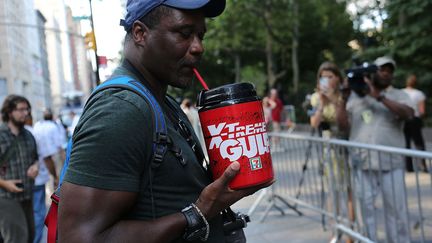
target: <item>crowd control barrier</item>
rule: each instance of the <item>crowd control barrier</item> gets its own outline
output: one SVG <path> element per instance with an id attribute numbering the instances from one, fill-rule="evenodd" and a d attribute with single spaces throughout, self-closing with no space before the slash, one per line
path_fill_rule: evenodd
<path id="1" fill-rule="evenodd" d="M 289 209 L 299 216 L 306 214 L 317 213 L 324 229 L 331 230 L 336 239 L 349 238 L 359 242 L 432 242 L 432 153 L 385 146 L 357 143 L 344 140 L 332 139 L 286 133 L 270 133 L 272 145 L 272 158 L 276 181 L 272 187 L 262 190 L 248 212 L 250 216 L 260 210 L 261 216 L 260 221 L 264 221 L 271 210 L 276 210 L 283 214 Z M 416 168 L 415 172 L 405 172 L 405 157 L 411 157 Z M 421 168 L 424 163 L 429 168 Z"/>

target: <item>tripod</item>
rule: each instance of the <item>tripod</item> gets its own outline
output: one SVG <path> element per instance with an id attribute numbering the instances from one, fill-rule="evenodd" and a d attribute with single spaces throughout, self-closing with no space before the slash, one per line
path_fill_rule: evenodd
<path id="1" fill-rule="evenodd" d="M 309 163 L 312 152 L 312 145 L 313 145 L 312 141 L 309 141 L 308 146 L 305 153 L 305 160 L 302 167 L 302 174 L 298 184 L 297 190 L 295 198 L 297 199 L 300 197 L 301 193 L 301 188 L 304 182 L 306 172 L 308 168 L 308 163 Z M 324 208 L 325 200 L 324 181 L 323 177 L 324 173 L 324 166 L 322 162 L 323 161 L 320 161 L 319 166 L 319 170 L 321 186 L 321 208 Z M 321 223 L 324 230 L 326 230 L 325 223 L 325 216 L 326 215 L 322 214 L 321 219 Z M 317 129 L 313 127 L 312 128 L 310 134 L 313 137 L 315 134 Z M 321 132 L 319 129 L 318 134 L 321 138 Z M 295 210 L 297 208 L 297 204 L 295 204 L 294 206 Z"/>

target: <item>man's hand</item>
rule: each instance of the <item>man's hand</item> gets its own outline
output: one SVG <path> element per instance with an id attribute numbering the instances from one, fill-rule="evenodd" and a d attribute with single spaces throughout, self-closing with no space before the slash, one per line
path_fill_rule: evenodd
<path id="1" fill-rule="evenodd" d="M 246 196 L 250 195 L 254 193 L 260 189 L 267 187 L 274 183 L 274 181 L 248 188 L 239 190 L 234 190 L 230 189 L 228 185 L 231 180 L 235 177 L 240 170 L 240 164 L 237 162 L 233 162 L 227 168 L 222 176 L 206 187 L 204 188 L 195 204 L 202 211 L 206 218 L 210 219 L 239 200 Z"/>
<path id="2" fill-rule="evenodd" d="M 410 107 L 407 105 L 388 99 L 385 96 L 384 99 L 380 99 L 380 102 L 401 119 L 406 120 L 412 119 L 414 115 L 414 110 Z M 377 89 L 374 87 L 369 79 L 365 77 L 364 79 L 370 89 L 369 95 L 374 98 L 378 100 L 381 91 Z"/>
<path id="3" fill-rule="evenodd" d="M 38 163 L 39 162 L 36 162 L 30 166 L 27 171 L 27 176 L 33 179 L 35 179 L 38 174 L 38 168 L 39 170 Z"/>
<path id="4" fill-rule="evenodd" d="M 19 193 L 24 191 L 23 188 L 22 188 L 16 185 L 22 183 L 22 181 L 20 180 L 14 179 L 16 180 L 1 180 L 1 187 L 5 189 L 7 191 L 13 193 Z"/>
<path id="5" fill-rule="evenodd" d="M 364 80 L 367 85 L 368 85 L 369 89 L 369 95 L 374 98 L 378 98 L 380 94 L 380 90 L 376 89 L 369 78 L 365 77 L 364 76 Z"/>

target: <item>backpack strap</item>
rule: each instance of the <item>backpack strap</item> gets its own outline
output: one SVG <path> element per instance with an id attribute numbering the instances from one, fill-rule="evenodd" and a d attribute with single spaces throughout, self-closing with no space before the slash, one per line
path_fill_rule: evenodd
<path id="1" fill-rule="evenodd" d="M 128 76 L 118 76 L 108 80 L 97 86 L 87 100 L 85 107 L 86 107 L 93 96 L 102 91 L 111 88 L 120 88 L 129 90 L 141 96 L 152 110 L 152 117 L 154 129 L 155 131 L 153 137 L 153 146 L 152 144 L 153 152 L 151 166 L 152 169 L 159 167 L 162 162 L 167 150 L 167 145 L 168 139 L 166 122 L 161 107 L 151 92 L 141 83 Z M 60 176 L 58 189 L 61 185 L 69 163 L 70 155 L 72 148 L 72 137 L 68 143 L 66 151 L 66 158 Z"/>
<path id="2" fill-rule="evenodd" d="M 193 151 L 200 165 L 206 164 L 207 169 L 208 168 L 208 164 L 205 157 L 204 153 L 199 142 L 196 134 L 193 128 L 188 126 L 185 121 L 188 121 L 188 117 L 184 113 L 183 111 L 178 108 L 172 104 L 178 104 L 176 100 L 172 96 L 168 95 L 166 97 L 166 104 L 170 107 L 172 116 L 168 116 L 172 121 L 174 125 L 182 136 L 184 137 Z M 176 149 L 179 150 L 179 148 L 176 148 L 175 144 L 171 144 L 172 146 L 172 151 L 176 154 Z M 203 169 L 207 172 L 205 168 Z M 181 149 L 180 152 L 181 155 Z"/>
<path id="3" fill-rule="evenodd" d="M 165 121 L 164 114 L 159 104 L 151 92 L 141 83 L 135 80 L 128 76 L 119 76 L 107 81 L 106 81 L 97 87 L 94 91 L 90 97 L 91 97 L 98 92 L 108 88 L 122 88 L 130 90 L 140 95 L 152 109 L 152 118 L 154 126 L 155 131 L 153 139 L 153 157 L 152 161 L 151 166 L 154 169 L 160 166 L 161 163 L 167 150 L 166 144 L 168 139 L 166 122 Z"/>
<path id="4" fill-rule="evenodd" d="M 149 169 L 149 179 L 145 184 L 150 183 L 150 187 L 152 200 L 152 211 L 155 218 L 155 213 L 152 189 L 152 171 L 160 166 L 167 151 L 168 136 L 166 122 L 161 107 L 151 92 L 141 83 L 128 76 L 118 76 L 106 81 L 95 88 L 85 104 L 84 109 L 88 106 L 89 100 L 98 93 L 106 89 L 113 88 L 120 88 L 129 90 L 141 96 L 146 103 L 148 104 L 152 111 L 151 114 L 153 122 L 154 132 L 152 149 L 153 151 L 152 160 Z M 55 243 L 57 238 L 57 217 L 58 205 L 60 198 L 60 189 L 68 167 L 73 144 L 72 139 L 70 137 L 67 147 L 65 161 L 60 175 L 58 188 L 55 191 L 51 197 L 52 201 L 49 211 L 45 220 L 45 223 L 48 227 L 48 243 Z"/>

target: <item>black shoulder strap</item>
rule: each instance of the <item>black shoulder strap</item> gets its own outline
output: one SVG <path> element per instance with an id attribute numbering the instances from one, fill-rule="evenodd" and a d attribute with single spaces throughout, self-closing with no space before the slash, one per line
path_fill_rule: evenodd
<path id="1" fill-rule="evenodd" d="M 172 104 L 177 104 L 177 103 L 174 98 L 169 95 L 166 96 L 167 100 L 167 105 L 174 111 L 173 116 L 174 117 L 170 119 L 174 119 L 176 120 L 172 121 L 179 131 L 189 144 L 194 152 L 196 157 L 197 157 L 198 162 L 203 163 L 205 159 L 205 156 L 201 146 L 200 145 L 198 140 L 196 139 L 197 137 L 193 128 L 188 126 L 185 121 L 189 120 L 188 119 L 186 115 L 179 108 Z"/>

